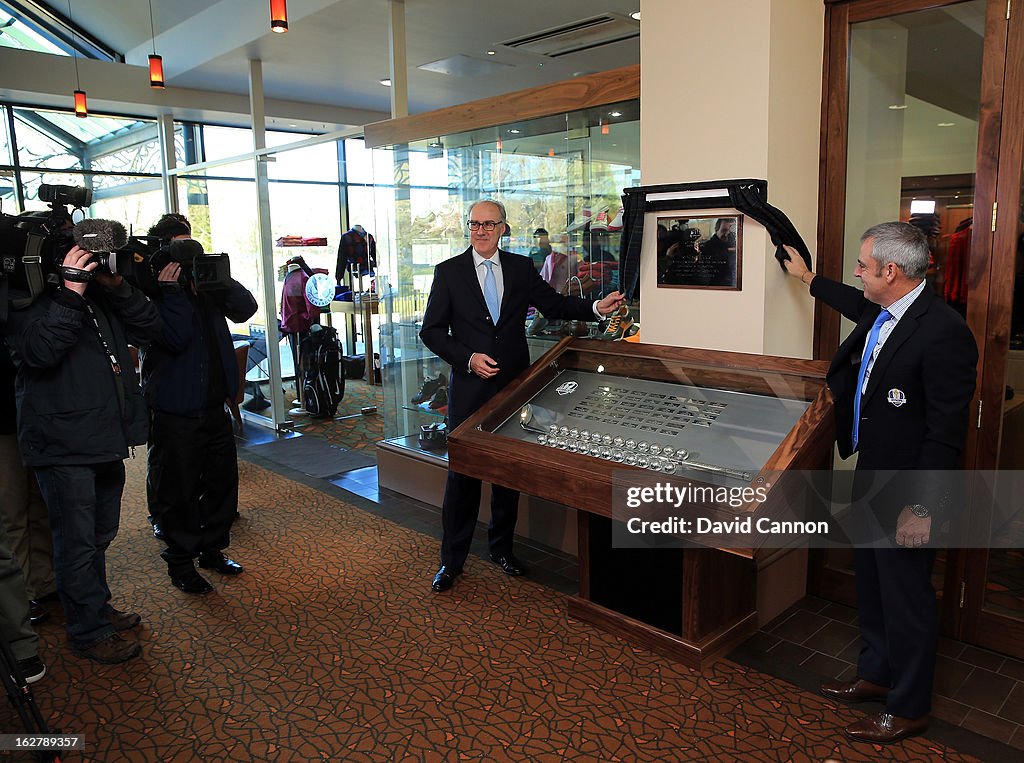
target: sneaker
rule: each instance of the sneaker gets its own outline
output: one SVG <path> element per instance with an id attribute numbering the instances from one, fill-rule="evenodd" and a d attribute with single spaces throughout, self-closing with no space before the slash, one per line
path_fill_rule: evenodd
<path id="1" fill-rule="evenodd" d="M 548 320 L 541 314 L 537 311 L 534 315 L 527 328 L 527 335 L 532 336 L 540 335 L 548 325 Z"/>
<path id="2" fill-rule="evenodd" d="M 594 217 L 591 223 L 590 229 L 592 232 L 601 231 L 608 231 L 609 227 L 608 212 L 603 210 Z"/>
<path id="3" fill-rule="evenodd" d="M 583 208 L 580 215 L 567 227 L 566 232 L 570 233 L 584 229 L 596 216 L 603 212 L 607 212 L 607 207 L 599 207 L 593 210 L 589 206 Z"/>
<path id="4" fill-rule="evenodd" d="M 117 664 L 125 662 L 139 655 L 141 648 L 138 643 L 124 640 L 116 632 L 100 641 L 87 647 L 73 647 L 72 651 L 77 656 L 87 658 L 103 664 Z"/>
<path id="5" fill-rule="evenodd" d="M 443 386 L 437 389 L 430 400 L 429 404 L 429 408 L 435 410 L 447 406 L 448 402 L 447 388 Z"/>
<path id="6" fill-rule="evenodd" d="M 39 680 L 45 675 L 46 669 L 44 664 L 38 656 L 28 658 L 17 661 L 18 669 L 27 684 L 31 684 Z"/>
<path id="7" fill-rule="evenodd" d="M 417 394 L 410 399 L 413 404 L 419 404 L 431 399 L 439 387 L 444 386 L 444 379 L 442 374 L 435 378 L 428 378 L 423 381 Z"/>
<path id="8" fill-rule="evenodd" d="M 633 320 L 626 305 L 622 305 L 618 311 L 612 315 L 606 327 L 603 332 L 599 337 L 600 339 L 612 341 L 621 339 L 626 331 L 632 326 Z"/>
<path id="9" fill-rule="evenodd" d="M 121 611 L 111 606 L 107 608 L 106 616 L 117 631 L 122 631 L 129 630 L 141 624 L 141 617 L 138 613 Z"/>
<path id="10" fill-rule="evenodd" d="M 620 232 L 623 227 L 623 220 L 624 208 L 620 207 L 618 212 L 614 218 L 609 222 L 607 228 L 608 232 Z"/>

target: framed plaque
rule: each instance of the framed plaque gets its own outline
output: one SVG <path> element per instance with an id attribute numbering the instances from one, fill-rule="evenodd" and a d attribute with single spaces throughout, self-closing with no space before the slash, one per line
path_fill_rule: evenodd
<path id="1" fill-rule="evenodd" d="M 699 216 L 671 213 L 657 216 L 657 286 L 669 288 L 693 288 L 723 290 L 740 290 L 742 286 L 742 232 L 743 216 L 738 214 L 727 216 Z"/>

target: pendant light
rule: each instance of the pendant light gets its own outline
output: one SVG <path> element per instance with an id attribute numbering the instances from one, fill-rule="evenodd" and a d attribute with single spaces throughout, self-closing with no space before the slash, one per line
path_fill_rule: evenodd
<path id="1" fill-rule="evenodd" d="M 162 57 L 156 54 L 155 45 L 155 27 L 153 15 L 152 0 L 149 0 L 149 6 L 151 21 L 151 33 L 153 48 L 153 53 L 148 57 L 149 67 L 150 87 L 162 90 L 165 86 Z"/>
<path id="2" fill-rule="evenodd" d="M 71 6 L 71 0 L 68 0 L 68 15 L 69 25 L 72 31 L 73 55 L 76 78 L 76 88 L 73 95 L 74 101 L 74 112 L 76 117 L 83 118 L 88 117 L 87 101 L 86 92 L 81 89 L 80 80 L 77 61 L 78 57 L 78 52 L 76 35 Z"/>
<path id="3" fill-rule="evenodd" d="M 270 0 L 271 30 L 276 33 L 284 33 L 288 31 L 288 25 L 286 0 Z"/>

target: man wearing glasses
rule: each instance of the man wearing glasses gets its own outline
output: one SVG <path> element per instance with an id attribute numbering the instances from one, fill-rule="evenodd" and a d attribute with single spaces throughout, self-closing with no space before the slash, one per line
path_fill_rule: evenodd
<path id="1" fill-rule="evenodd" d="M 596 321 L 615 312 L 625 300 L 620 291 L 592 303 L 577 297 L 561 295 L 541 279 L 530 258 L 498 249 L 499 240 L 506 228 L 506 210 L 499 201 L 480 200 L 471 207 L 468 221 L 471 243 L 470 249 L 437 265 L 420 333 L 423 343 L 451 366 L 448 415 L 450 430 L 457 427 L 531 364 L 525 329 L 527 309 L 532 306 L 552 318 Z M 442 532 L 441 567 L 433 578 L 432 589 L 439 592 L 451 588 L 455 577 L 462 573 L 480 508 L 481 481 L 449 470 L 442 510 Z M 511 552 L 518 508 L 518 491 L 492 484 L 491 521 L 488 527 L 490 559 L 512 577 L 524 574 L 524 567 Z"/>

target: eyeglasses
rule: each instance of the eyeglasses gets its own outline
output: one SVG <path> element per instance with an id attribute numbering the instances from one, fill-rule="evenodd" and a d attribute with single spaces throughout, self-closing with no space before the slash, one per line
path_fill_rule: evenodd
<path id="1" fill-rule="evenodd" d="M 486 231 L 490 232 L 500 225 L 504 225 L 504 221 L 494 221 L 490 220 L 484 221 L 469 220 L 467 224 L 471 231 L 476 231 L 482 228 Z"/>

